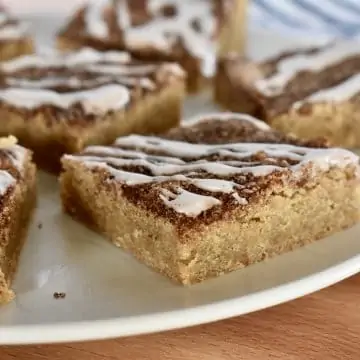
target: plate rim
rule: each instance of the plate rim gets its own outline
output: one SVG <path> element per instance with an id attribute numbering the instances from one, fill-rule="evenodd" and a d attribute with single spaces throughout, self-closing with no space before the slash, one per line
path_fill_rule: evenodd
<path id="1" fill-rule="evenodd" d="M 184 328 L 213 322 L 255 312 L 287 302 L 326 288 L 350 277 L 360 272 L 360 253 L 343 262 L 302 278 L 274 287 L 253 293 L 244 296 L 184 309 L 173 310 L 166 312 L 101 320 L 43 324 L 39 325 L 28 325 L 0 326 L 0 345 L 21 345 L 70 342 L 75 341 L 82 341 L 101 340 L 154 333 Z"/>

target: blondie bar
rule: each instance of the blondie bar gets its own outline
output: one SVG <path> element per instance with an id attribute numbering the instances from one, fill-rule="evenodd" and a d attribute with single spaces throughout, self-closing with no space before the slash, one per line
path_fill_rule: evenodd
<path id="1" fill-rule="evenodd" d="M 61 176 L 61 193 L 64 211 L 109 238 L 115 245 L 131 253 L 143 263 L 174 280 L 183 284 L 191 284 L 241 268 L 307 244 L 355 224 L 360 218 L 360 193 L 359 158 L 348 150 L 329 148 L 323 140 L 305 142 L 272 130 L 265 124 L 247 115 L 231 114 L 214 114 L 192 122 L 161 137 L 132 135 L 118 138 L 112 146 L 90 146 L 78 155 L 65 155 L 62 160 L 64 171 Z"/>
<path id="2" fill-rule="evenodd" d="M 23 145 L 32 149 L 37 163 L 44 168 L 51 171 L 58 171 L 60 166 L 60 158 L 63 153 L 71 153 L 81 151 L 86 145 L 112 143 L 118 136 L 133 133 L 159 133 L 177 125 L 180 119 L 185 85 L 185 74 L 178 65 L 171 63 L 153 63 L 133 60 L 129 54 L 124 52 L 99 52 L 89 49 L 84 49 L 62 55 L 57 54 L 31 55 L 0 64 L 0 135 L 14 134 Z"/>
<path id="3" fill-rule="evenodd" d="M 190 91 L 197 91 L 205 81 L 215 73 L 216 52 L 232 51 L 240 51 L 244 48 L 245 28 L 245 17 L 247 0 L 119 0 L 101 0 L 91 2 L 77 11 L 72 18 L 58 34 L 58 45 L 60 49 L 70 49 L 88 46 L 101 50 L 125 50 L 129 51 L 138 58 L 150 61 L 173 61 L 179 63 L 188 72 L 188 87 Z"/>
<path id="4" fill-rule="evenodd" d="M 339 42 L 317 47 L 310 47 L 284 53 L 256 62 L 250 61 L 241 56 L 234 53 L 224 57 L 219 61 L 215 95 L 216 100 L 226 108 L 235 111 L 247 112 L 261 118 L 275 128 L 285 132 L 291 132 L 303 138 L 308 138 L 316 136 L 326 136 L 333 144 L 351 148 L 360 146 L 360 109 L 359 105 L 360 83 L 360 52 L 357 47 L 350 43 L 344 42 Z"/>

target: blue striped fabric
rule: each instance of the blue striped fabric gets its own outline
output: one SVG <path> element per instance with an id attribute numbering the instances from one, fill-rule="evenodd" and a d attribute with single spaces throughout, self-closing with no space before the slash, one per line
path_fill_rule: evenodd
<path id="1" fill-rule="evenodd" d="M 261 28 L 275 31 L 290 35 L 305 36 L 315 36 L 323 38 L 332 38 L 336 37 L 356 39 L 360 40 L 360 0 L 250 0 L 250 26 L 253 28 Z"/>

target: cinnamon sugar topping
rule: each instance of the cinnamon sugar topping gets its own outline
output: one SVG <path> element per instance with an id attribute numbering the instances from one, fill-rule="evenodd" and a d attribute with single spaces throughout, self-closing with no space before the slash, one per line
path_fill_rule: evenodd
<path id="1" fill-rule="evenodd" d="M 215 37 L 217 33 L 220 19 L 219 2 L 211 0 L 101 0 L 91 2 L 80 10 L 77 15 L 61 33 L 72 39 L 78 37 L 85 39 L 90 39 L 96 43 L 108 44 L 110 48 L 117 47 L 140 53 L 154 53 L 167 56 L 184 51 L 199 60 L 202 65 L 201 69 L 204 76 L 211 76 L 215 73 L 216 44 Z"/>
<path id="2" fill-rule="evenodd" d="M 338 42 L 307 46 L 298 45 L 298 49 L 283 52 L 271 58 L 266 58 L 256 62 L 249 61 L 238 55 L 231 54 L 220 61 L 220 66 L 234 85 L 234 92 L 237 86 L 244 86 L 250 94 L 258 107 L 257 111 L 270 118 L 288 112 L 291 108 L 303 110 L 311 110 L 313 103 L 329 102 L 334 103 L 353 100 L 360 95 L 360 50 L 350 42 L 344 41 Z"/>
<path id="3" fill-rule="evenodd" d="M 315 51 L 308 54 L 301 52 L 297 53 L 279 60 L 276 64 L 276 71 L 265 79 L 259 80 L 255 83 L 255 87 L 262 93 L 267 96 L 275 96 L 285 91 L 287 85 L 295 76 L 301 72 L 318 72 L 330 67 L 341 63 L 351 58 L 360 57 L 360 51 L 358 48 L 347 42 L 342 42 L 324 48 L 318 51 Z M 349 76 L 345 76 L 346 79 Z"/>
<path id="4" fill-rule="evenodd" d="M 176 140 L 176 135 L 169 139 L 147 136 L 130 136 L 119 138 L 112 147 L 90 146 L 80 155 L 66 156 L 67 159 L 79 162 L 90 169 L 107 174 L 107 181 L 116 183 L 123 188 L 123 193 L 128 199 L 168 216 L 170 210 L 179 216 L 183 216 L 195 218 L 209 212 L 216 212 L 224 206 L 246 206 L 252 198 L 259 195 L 272 184 L 289 182 L 300 183 L 320 171 L 327 171 L 334 166 L 342 168 L 351 164 L 358 167 L 359 158 L 351 152 L 341 149 L 311 148 L 288 143 L 278 143 L 273 141 L 274 132 L 254 120 L 245 116 L 237 124 L 239 134 L 245 127 L 262 132 L 261 143 L 254 140 L 230 143 L 218 133 L 219 140 L 214 134 L 211 143 L 194 143 Z M 218 119 L 213 114 L 212 119 L 198 124 L 208 130 L 213 126 L 213 131 L 219 125 L 218 121 L 229 122 Z M 235 119 L 242 116 L 233 114 Z M 230 126 L 235 127 L 234 119 Z M 180 139 L 184 138 L 180 132 Z"/>
<path id="5" fill-rule="evenodd" d="M 33 109 L 46 105 L 67 109 L 78 105 L 84 114 L 105 114 L 110 111 L 122 109 L 138 98 L 149 92 L 154 92 L 169 84 L 176 79 L 182 79 L 184 75 L 183 71 L 175 64 L 166 63 L 158 64 L 140 62 L 132 59 L 128 53 L 122 52 L 107 52 L 103 53 L 90 49 L 81 50 L 63 55 L 55 54 L 24 56 L 0 65 L 0 102 L 20 108 Z"/>

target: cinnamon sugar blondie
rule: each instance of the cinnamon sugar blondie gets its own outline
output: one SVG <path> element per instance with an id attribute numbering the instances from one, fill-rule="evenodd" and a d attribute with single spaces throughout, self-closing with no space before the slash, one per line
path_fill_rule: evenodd
<path id="1" fill-rule="evenodd" d="M 159 133 L 177 125 L 180 119 L 185 85 L 185 73 L 176 63 L 154 63 L 135 60 L 126 52 L 98 52 L 89 48 L 61 55 L 57 54 L 39 54 L 26 56 L 0 64 L 0 135 L 14 134 L 23 145 L 32 149 L 37 163 L 45 169 L 57 172 L 60 168 L 60 158 L 63 153 L 71 153 L 80 151 L 86 146 L 92 144 L 107 144 L 112 142 L 119 136 L 131 133 Z"/>
<path id="2" fill-rule="evenodd" d="M 58 34 L 58 48 L 63 49 L 71 49 L 88 46 L 101 50 L 125 50 L 129 51 L 138 58 L 150 61 L 173 61 L 179 63 L 188 73 L 188 87 L 190 91 L 195 91 L 202 87 L 203 83 L 214 74 L 216 52 L 235 51 L 240 51 L 244 49 L 245 29 L 246 0 L 118 0 L 101 0 L 91 2 L 78 10 L 70 20 Z"/>
<path id="3" fill-rule="evenodd" d="M 7 138 L 0 138 L 0 305 L 9 302 L 14 296 L 11 286 L 12 280 L 16 271 L 18 261 L 21 249 L 26 236 L 28 225 L 35 205 L 36 193 L 36 168 L 31 159 L 31 152 L 24 148 L 15 144 L 12 137 Z"/>
<path id="4" fill-rule="evenodd" d="M 32 53 L 34 49 L 33 42 L 29 34 L 28 34 L 26 26 L 20 21 L 11 16 L 0 4 L 0 61 L 5 61 L 15 57 L 21 55 Z"/>
<path id="5" fill-rule="evenodd" d="M 62 161 L 64 170 L 60 178 L 63 207 L 66 212 L 107 237 L 117 246 L 129 252 L 146 265 L 182 284 L 191 284 L 241 268 L 310 243 L 355 224 L 360 218 L 360 188 L 359 157 L 346 150 L 328 147 L 323 140 L 305 142 L 272 130 L 266 124 L 247 115 L 231 114 L 214 114 L 192 122 L 161 137 L 132 135 L 118 138 L 112 146 L 103 147 L 97 146 L 88 147 L 81 154 L 64 156 Z"/>
<path id="6" fill-rule="evenodd" d="M 326 136 L 334 145 L 352 148 L 360 146 L 360 50 L 351 43 L 339 42 L 316 47 L 312 46 L 284 53 L 255 62 L 250 61 L 234 53 L 224 57 L 219 61 L 216 82 L 215 98 L 226 108 L 235 111 L 247 112 L 261 118 L 277 129 L 286 132 L 291 132 L 303 138 L 310 138 L 314 136 Z"/>

